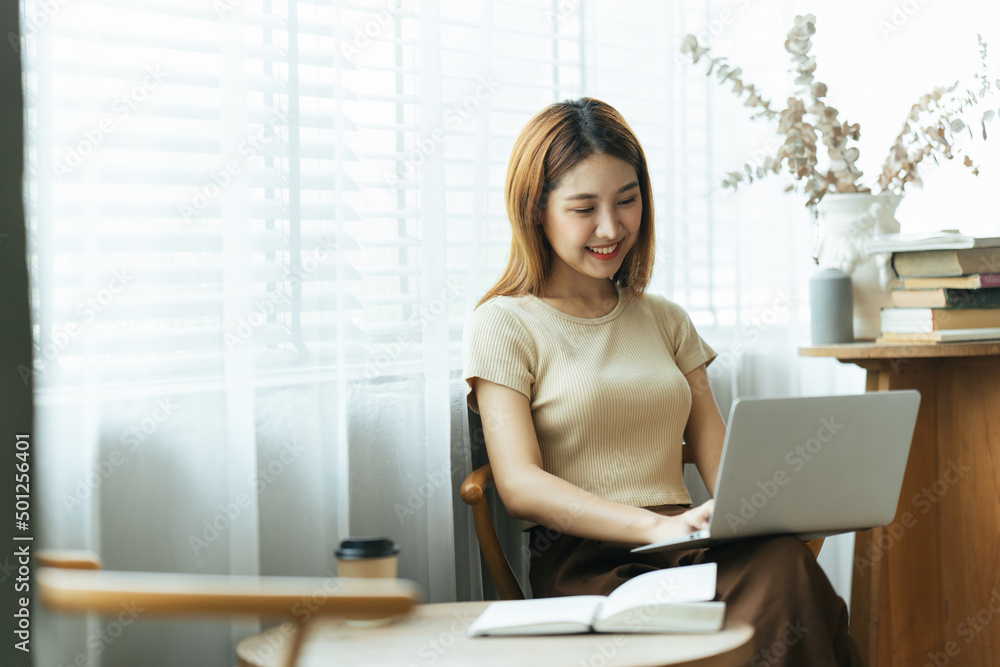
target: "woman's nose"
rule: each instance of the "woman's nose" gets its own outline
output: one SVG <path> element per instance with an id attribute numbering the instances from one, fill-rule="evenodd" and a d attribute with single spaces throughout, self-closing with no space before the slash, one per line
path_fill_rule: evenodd
<path id="1" fill-rule="evenodd" d="M 610 209 L 602 208 L 599 213 L 597 229 L 595 231 L 597 236 L 601 238 L 613 239 L 617 237 L 619 224 L 614 209 Z"/>

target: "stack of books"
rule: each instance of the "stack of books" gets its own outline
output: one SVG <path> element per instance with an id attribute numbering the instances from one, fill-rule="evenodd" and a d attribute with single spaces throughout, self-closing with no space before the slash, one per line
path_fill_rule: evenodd
<path id="1" fill-rule="evenodd" d="M 899 235 L 877 239 L 865 247 L 871 252 L 890 252 L 893 269 L 903 285 L 891 291 L 892 307 L 882 309 L 879 343 L 938 343 L 1000 339 L 1000 237 L 980 238 L 968 237 L 955 232 L 942 232 L 929 235 Z"/>

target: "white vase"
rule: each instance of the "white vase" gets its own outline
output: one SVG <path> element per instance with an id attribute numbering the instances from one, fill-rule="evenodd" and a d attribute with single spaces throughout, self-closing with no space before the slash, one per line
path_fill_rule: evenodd
<path id="1" fill-rule="evenodd" d="M 816 206 L 814 212 L 818 228 L 818 238 L 815 253 L 820 268 L 837 268 L 852 278 L 854 313 L 854 336 L 856 340 L 875 339 L 880 331 L 880 308 L 892 306 L 888 290 L 896 281 L 890 265 L 891 253 L 867 254 L 864 249 L 865 240 L 900 231 L 900 225 L 893 215 L 902 197 L 890 194 L 850 193 L 827 193 Z"/>

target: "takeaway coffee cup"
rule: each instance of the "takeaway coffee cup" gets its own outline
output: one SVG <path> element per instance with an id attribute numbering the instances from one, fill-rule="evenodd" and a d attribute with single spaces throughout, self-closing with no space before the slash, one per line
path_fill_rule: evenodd
<path id="1" fill-rule="evenodd" d="M 392 540 L 382 537 L 362 537 L 343 540 L 335 552 L 339 577 L 350 578 L 396 578 L 399 548 Z M 347 617 L 346 624 L 358 627 L 370 627 L 383 625 L 391 622 L 393 618 L 363 619 Z"/>
<path id="2" fill-rule="evenodd" d="M 335 552 L 337 560 L 338 572 L 339 577 L 392 578 L 397 577 L 399 547 L 389 538 L 379 537 L 346 538 Z"/>

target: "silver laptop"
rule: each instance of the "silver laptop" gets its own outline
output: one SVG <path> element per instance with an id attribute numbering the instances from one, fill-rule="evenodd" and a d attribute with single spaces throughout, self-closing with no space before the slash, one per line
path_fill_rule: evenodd
<path id="1" fill-rule="evenodd" d="M 716 501 L 709 527 L 676 539 L 637 547 L 631 552 L 649 552 L 683 548 L 700 548 L 753 536 L 791 534 L 805 540 L 886 525 L 895 517 L 921 395 L 915 389 L 842 396 L 737 399 L 732 406 L 716 484 Z"/>

